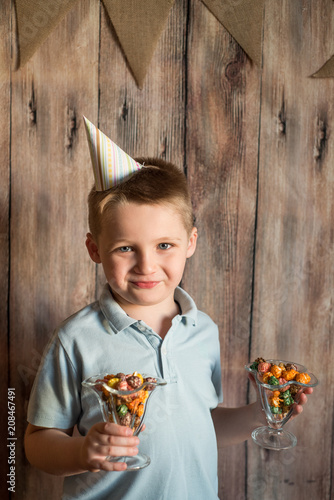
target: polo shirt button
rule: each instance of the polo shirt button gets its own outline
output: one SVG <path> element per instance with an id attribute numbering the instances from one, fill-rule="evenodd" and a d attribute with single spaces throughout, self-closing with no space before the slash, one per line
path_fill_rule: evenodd
<path id="1" fill-rule="evenodd" d="M 162 354 L 165 355 L 167 354 L 167 350 L 166 347 L 163 346 L 161 349 Z"/>

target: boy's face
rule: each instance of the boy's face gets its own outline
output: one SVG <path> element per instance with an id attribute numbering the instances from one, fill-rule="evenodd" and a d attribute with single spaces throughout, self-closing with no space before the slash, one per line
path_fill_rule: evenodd
<path id="1" fill-rule="evenodd" d="M 129 203 L 113 209 L 112 217 L 104 221 L 100 235 L 94 240 L 92 235 L 88 234 L 86 243 L 91 259 L 97 263 L 102 263 L 105 275 L 117 302 L 126 309 L 127 305 L 147 306 L 160 304 L 168 307 L 174 299 L 174 291 L 181 280 L 187 258 L 193 255 L 196 247 L 197 231 L 194 227 L 190 235 L 188 235 L 180 216 L 172 206 L 168 207 L 161 205 L 144 205 Z"/>

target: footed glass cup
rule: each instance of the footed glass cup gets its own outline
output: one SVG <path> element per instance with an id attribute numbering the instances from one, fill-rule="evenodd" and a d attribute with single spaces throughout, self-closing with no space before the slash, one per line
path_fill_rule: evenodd
<path id="1" fill-rule="evenodd" d="M 310 387 L 314 387 L 318 384 L 318 380 L 313 374 L 308 372 L 305 366 L 293 362 L 271 359 L 266 361 L 272 365 L 278 365 L 281 363 L 294 365 L 299 373 L 307 373 L 312 379 L 306 384 L 292 380 L 280 385 L 271 385 L 263 382 L 261 374 L 255 369 L 251 368 L 252 363 L 245 366 L 246 370 L 253 374 L 257 385 L 263 410 L 264 410 L 268 426 L 263 426 L 255 429 L 252 433 L 252 438 L 255 443 L 264 448 L 278 451 L 294 447 L 297 443 L 297 439 L 294 434 L 282 428 L 291 417 L 293 412 L 293 403 L 298 403 L 301 394 L 304 388 Z M 288 390 L 293 393 L 293 402 L 282 409 L 276 408 L 272 405 L 273 399 L 278 397 L 281 401 L 284 401 L 284 393 Z M 277 397 L 278 392 L 281 394 Z"/>
<path id="2" fill-rule="evenodd" d="M 91 377 L 82 382 L 82 385 L 92 390 L 98 399 L 103 418 L 105 422 L 112 422 L 129 427 L 133 430 L 133 435 L 137 436 L 140 432 L 142 428 L 149 403 L 153 394 L 156 392 L 157 388 L 166 385 L 166 381 L 156 377 L 152 380 L 145 382 L 137 388 L 132 390 L 117 390 L 109 386 L 105 377 L 110 376 L 107 374 L 100 374 Z M 150 464 L 150 459 L 147 455 L 138 453 L 136 456 L 129 456 L 115 457 L 109 456 L 105 458 L 112 462 L 124 462 L 128 465 L 126 471 L 142 469 Z M 143 374 L 143 379 L 148 378 L 148 376 Z M 127 410 L 127 406 L 131 406 L 131 410 Z M 127 416 L 123 414 L 125 409 Z M 136 403 L 141 400 L 139 404 Z"/>

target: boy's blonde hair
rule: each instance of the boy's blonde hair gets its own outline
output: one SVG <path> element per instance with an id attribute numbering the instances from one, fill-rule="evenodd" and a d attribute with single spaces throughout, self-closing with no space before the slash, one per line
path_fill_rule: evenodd
<path id="1" fill-rule="evenodd" d="M 194 225 L 194 220 L 190 196 L 185 175 L 178 167 L 161 159 L 155 158 L 137 158 L 134 160 L 145 166 L 135 173 L 127 180 L 106 191 L 97 191 L 94 186 L 88 196 L 89 222 L 90 231 L 93 237 L 97 238 L 101 231 L 102 227 L 102 222 L 106 217 L 110 216 L 114 207 L 128 203 L 147 204 L 159 204 L 173 207 L 181 217 L 189 236 Z"/>

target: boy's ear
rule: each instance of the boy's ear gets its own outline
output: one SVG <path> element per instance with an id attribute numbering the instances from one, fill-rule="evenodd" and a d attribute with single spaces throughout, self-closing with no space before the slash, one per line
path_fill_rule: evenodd
<path id="1" fill-rule="evenodd" d="M 197 228 L 195 227 L 193 227 L 189 239 L 188 247 L 186 256 L 187 258 L 191 257 L 194 253 L 196 248 L 197 238 Z"/>
<path id="2" fill-rule="evenodd" d="M 85 243 L 89 254 L 91 259 L 96 263 L 101 263 L 101 259 L 99 253 L 98 247 L 94 240 L 92 235 L 91 233 L 87 233 L 86 237 L 86 241 Z"/>

